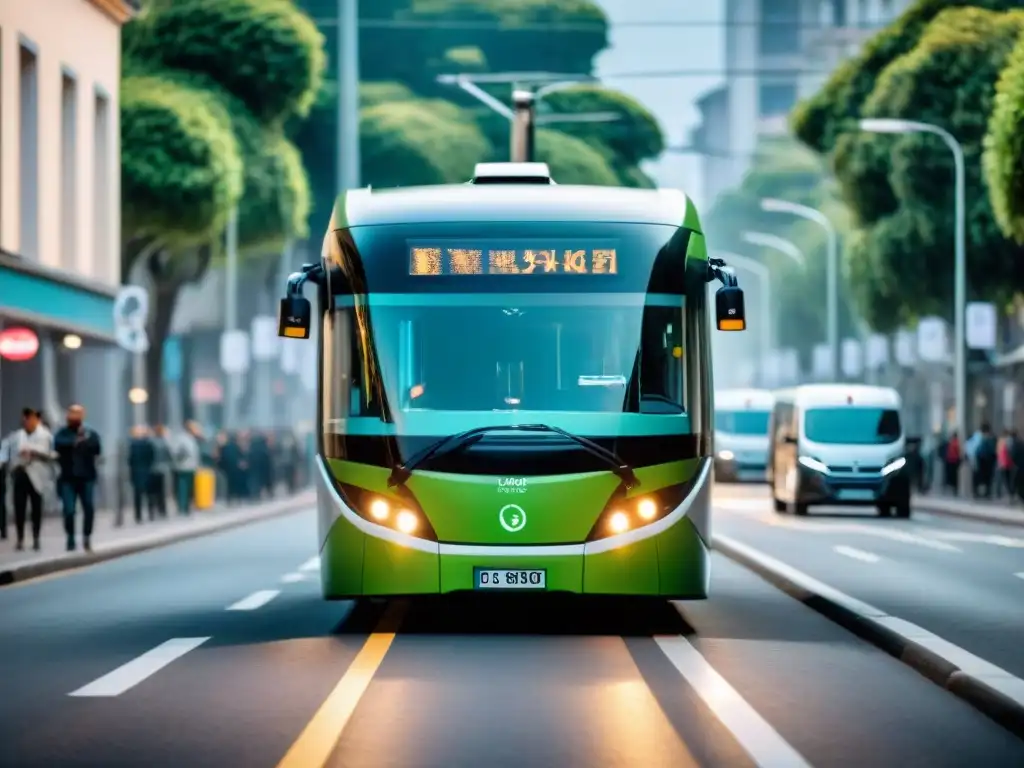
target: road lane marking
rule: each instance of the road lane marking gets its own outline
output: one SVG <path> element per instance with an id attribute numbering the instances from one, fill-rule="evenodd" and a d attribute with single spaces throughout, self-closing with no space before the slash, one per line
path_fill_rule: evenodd
<path id="1" fill-rule="evenodd" d="M 303 581 L 308 578 L 302 573 L 298 572 L 292 572 L 294 573 L 289 573 L 282 576 L 281 581 L 284 583 L 295 583 Z"/>
<path id="2" fill-rule="evenodd" d="M 872 563 L 877 563 L 880 559 L 878 556 L 866 551 L 851 547 L 840 545 L 832 548 L 837 553 L 863 562 Z"/>
<path id="3" fill-rule="evenodd" d="M 1019 578 L 1024 579 L 1024 572 L 1017 572 L 1019 573 L 1015 573 L 1014 575 Z"/>
<path id="4" fill-rule="evenodd" d="M 999 535 L 952 531 L 937 531 L 932 534 L 939 539 L 953 541 L 958 541 L 980 543 L 1009 548 L 1024 548 L 1024 539 L 1014 538 L 1003 535 Z"/>
<path id="5" fill-rule="evenodd" d="M 314 556 L 305 562 L 298 570 L 303 572 L 310 571 L 318 570 L 320 567 L 320 559 L 318 556 Z"/>
<path id="6" fill-rule="evenodd" d="M 676 669 L 760 768 L 810 768 L 810 764 L 763 719 L 751 706 L 710 664 L 683 636 L 660 636 L 654 638 L 659 647 Z"/>
<path id="7" fill-rule="evenodd" d="M 268 603 L 280 594 L 280 590 L 262 590 L 256 592 L 241 600 L 227 607 L 228 611 L 247 611 L 259 609 Z"/>
<path id="8" fill-rule="evenodd" d="M 757 549 L 730 537 L 719 535 L 715 537 L 715 545 L 731 559 L 736 560 L 752 571 L 782 579 L 788 585 L 781 588 L 806 604 L 809 598 L 818 597 L 837 605 L 871 623 L 881 626 L 898 635 L 905 641 L 914 643 L 939 656 L 965 674 L 980 680 L 1020 705 L 1024 707 L 1024 680 L 917 625 L 890 615 L 876 607 L 856 599 Z"/>
<path id="9" fill-rule="evenodd" d="M 336 686 L 279 763 L 276 768 L 322 768 L 331 757 L 343 731 L 391 646 L 408 606 L 407 602 L 391 602 L 374 631 L 368 638 Z"/>
<path id="10" fill-rule="evenodd" d="M 174 661 L 208 641 L 210 637 L 182 638 L 171 639 L 87 685 L 67 695 L 73 697 L 116 697 L 150 677 Z"/>

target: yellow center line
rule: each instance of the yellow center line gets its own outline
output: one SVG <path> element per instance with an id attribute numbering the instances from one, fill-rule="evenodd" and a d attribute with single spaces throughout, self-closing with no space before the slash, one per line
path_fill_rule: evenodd
<path id="1" fill-rule="evenodd" d="M 325 765 L 330 758 L 343 731 L 394 641 L 399 626 L 408 606 L 406 602 L 395 602 L 389 605 L 384 615 L 340 680 L 276 768 L 318 768 Z"/>

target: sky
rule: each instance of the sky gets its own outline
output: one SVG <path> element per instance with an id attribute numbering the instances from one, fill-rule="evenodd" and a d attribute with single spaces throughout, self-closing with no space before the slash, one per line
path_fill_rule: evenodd
<path id="1" fill-rule="evenodd" d="M 718 73 L 724 70 L 724 0 L 597 0 L 611 21 L 610 46 L 597 59 L 597 74 L 607 86 L 621 90 L 637 99 L 657 116 L 670 146 L 688 145 L 690 133 L 701 121 L 694 101 L 724 82 L 724 76 L 717 74 L 662 77 L 619 77 L 628 73 L 673 70 L 700 70 Z M 693 155 L 667 154 L 645 168 L 661 186 L 683 188 L 697 201 L 702 200 L 697 158 Z M 638 22 L 657 22 L 663 26 L 629 26 Z"/>

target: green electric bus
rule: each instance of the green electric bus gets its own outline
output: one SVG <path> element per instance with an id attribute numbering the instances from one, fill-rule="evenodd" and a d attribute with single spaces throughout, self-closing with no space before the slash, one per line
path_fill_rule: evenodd
<path id="1" fill-rule="evenodd" d="M 303 285 L 316 285 L 319 355 L 318 504 L 322 586 L 325 599 L 434 594 L 479 590 L 519 590 L 700 599 L 707 596 L 709 577 L 709 519 L 713 429 L 710 281 L 723 282 L 713 301 L 719 330 L 744 330 L 743 293 L 722 261 L 709 258 L 697 212 L 682 192 L 556 185 L 543 163 L 499 163 L 478 165 L 473 181 L 459 185 L 348 192 L 337 201 L 319 262 L 291 275 L 278 319 L 280 336 L 309 339 L 314 317 Z"/>

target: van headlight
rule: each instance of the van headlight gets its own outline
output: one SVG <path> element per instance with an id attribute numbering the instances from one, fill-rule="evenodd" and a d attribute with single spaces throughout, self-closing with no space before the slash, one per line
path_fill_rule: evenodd
<path id="1" fill-rule="evenodd" d="M 724 461 L 731 461 L 735 458 L 735 454 L 731 450 L 723 449 L 717 453 L 717 458 L 718 458 Z"/>
<path id="2" fill-rule="evenodd" d="M 800 456 L 798 460 L 801 465 L 813 471 L 823 474 L 830 474 L 830 470 L 828 466 L 822 462 L 814 458 L 807 456 Z"/>
<path id="3" fill-rule="evenodd" d="M 901 469 L 906 465 L 906 461 L 905 457 L 898 457 L 884 466 L 881 472 L 882 476 L 886 476 Z"/>
<path id="4" fill-rule="evenodd" d="M 338 489 L 345 501 L 356 514 L 367 521 L 414 537 L 437 542 L 437 536 L 432 526 L 414 498 L 409 494 L 405 498 L 375 493 L 345 483 L 337 483 Z"/>

